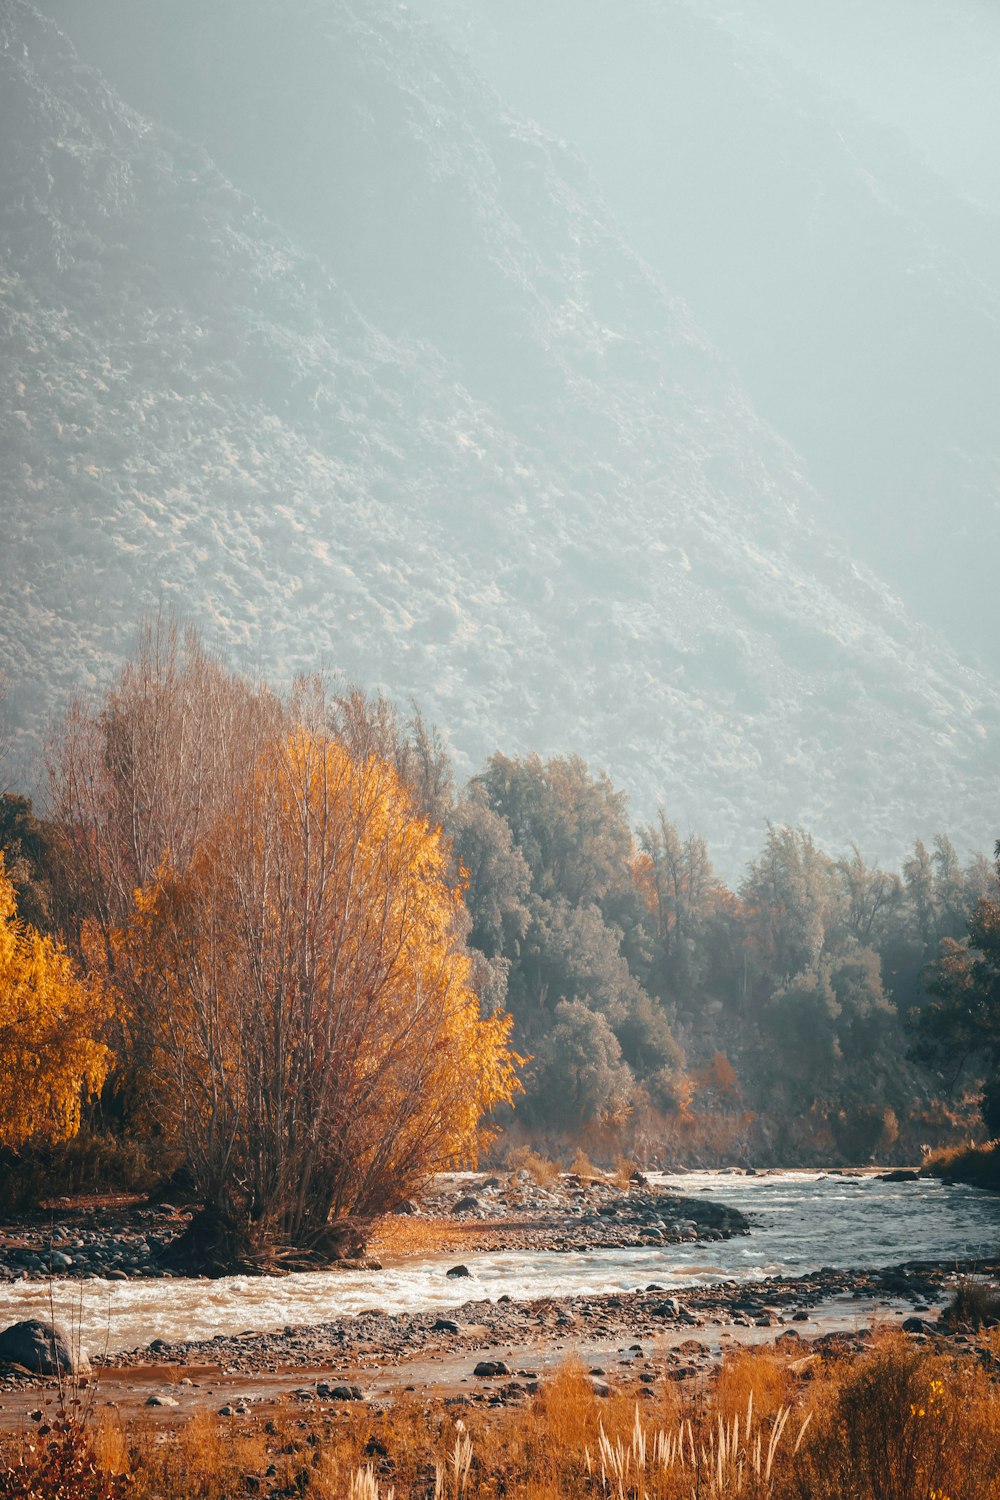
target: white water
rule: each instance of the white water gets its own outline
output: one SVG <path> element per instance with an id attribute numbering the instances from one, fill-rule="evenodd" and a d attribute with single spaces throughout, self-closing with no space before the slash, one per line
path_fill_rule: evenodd
<path id="1" fill-rule="evenodd" d="M 279 1278 L 229 1278 L 218 1281 L 148 1280 L 120 1283 L 98 1280 L 11 1284 L 0 1287 L 0 1327 L 24 1317 L 55 1317 L 76 1329 L 85 1349 L 114 1352 L 144 1346 L 157 1336 L 171 1342 L 314 1323 L 369 1310 L 396 1312 L 454 1307 L 466 1300 L 576 1295 L 641 1288 L 652 1280 L 666 1288 L 807 1272 L 828 1266 L 840 1269 L 884 1266 L 914 1259 L 953 1262 L 1000 1255 L 1000 1196 L 962 1187 L 947 1187 L 932 1180 L 899 1184 L 833 1174 L 786 1172 L 751 1178 L 700 1172 L 658 1179 L 693 1197 L 703 1192 L 750 1215 L 754 1224 L 751 1235 L 716 1243 L 580 1253 L 510 1252 L 469 1256 L 470 1279 L 448 1280 L 444 1274 L 455 1257 L 432 1257 L 369 1272 L 308 1273 Z"/>

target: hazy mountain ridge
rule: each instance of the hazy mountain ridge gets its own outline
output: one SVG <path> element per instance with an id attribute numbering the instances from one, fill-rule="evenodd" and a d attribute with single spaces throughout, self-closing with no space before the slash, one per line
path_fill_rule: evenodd
<path id="1" fill-rule="evenodd" d="M 575 749 L 609 768 L 648 813 L 658 796 L 738 858 L 766 815 L 804 820 L 833 841 L 859 835 L 890 854 L 916 829 L 946 824 L 959 841 L 982 842 L 992 793 L 989 753 L 1000 719 L 997 692 L 914 626 L 892 594 L 824 532 L 795 456 L 756 416 L 729 367 L 624 243 L 574 156 L 502 109 L 445 47 L 395 9 L 332 4 L 300 11 L 295 55 L 323 60 L 330 45 L 354 90 L 351 107 L 315 129 L 315 152 L 330 138 L 363 165 L 341 170 L 330 216 L 285 213 L 273 176 L 235 190 L 206 155 L 127 108 L 26 3 L 1 11 L 0 195 L 5 371 L 0 410 L 6 451 L 2 647 L 20 721 L 29 731 L 74 688 L 111 670 L 141 609 L 166 596 L 253 660 L 282 675 L 323 661 L 403 699 L 415 694 L 471 764 L 494 748 Z M 198 54 L 212 71 L 236 13 L 222 5 L 202 17 Z M 238 69 L 228 128 L 239 138 L 256 75 Z M 286 85 L 272 115 L 262 101 L 259 130 L 285 128 L 298 91 Z"/>
<path id="2" fill-rule="evenodd" d="M 1000 665 L 991 619 L 992 565 L 1000 540 L 1000 221 L 964 199 L 927 167 L 902 134 L 875 122 L 845 96 L 794 65 L 777 45 L 785 14 L 779 6 L 733 7 L 720 0 L 554 0 L 549 4 L 417 0 L 422 10 L 440 20 L 516 106 L 578 145 L 635 244 L 735 363 L 760 413 L 800 451 L 829 505 L 828 522 L 903 594 L 914 613 L 944 631 L 962 653 Z M 897 6 L 900 48 L 907 37 Z M 855 9 L 849 25 L 864 29 Z"/>

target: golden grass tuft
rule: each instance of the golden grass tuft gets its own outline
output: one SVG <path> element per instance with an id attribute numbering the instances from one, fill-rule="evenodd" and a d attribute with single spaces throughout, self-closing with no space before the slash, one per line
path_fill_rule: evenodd
<path id="1" fill-rule="evenodd" d="M 556 1187 L 562 1174 L 560 1164 L 544 1156 L 528 1145 L 522 1145 L 511 1150 L 507 1157 L 507 1168 L 513 1172 L 525 1170 L 539 1186 L 548 1189 Z"/>

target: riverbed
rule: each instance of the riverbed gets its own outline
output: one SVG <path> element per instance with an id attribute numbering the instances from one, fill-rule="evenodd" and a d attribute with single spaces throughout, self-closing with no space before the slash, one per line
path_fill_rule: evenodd
<path id="1" fill-rule="evenodd" d="M 467 1257 L 470 1276 L 457 1281 L 446 1276 L 456 1257 L 432 1256 L 386 1265 L 382 1270 L 313 1272 L 280 1277 L 235 1277 L 216 1280 L 65 1281 L 12 1283 L 0 1288 L 0 1308 L 4 1324 L 29 1316 L 57 1319 L 71 1326 L 86 1349 L 113 1354 L 163 1339 L 170 1343 L 320 1323 L 369 1311 L 396 1313 L 450 1308 L 463 1299 L 574 1297 L 635 1290 L 651 1283 L 670 1289 L 806 1274 L 823 1268 L 852 1269 L 893 1265 L 912 1260 L 961 1263 L 996 1258 L 1000 1249 L 1000 1196 L 930 1180 L 889 1184 L 869 1175 L 790 1171 L 748 1176 L 711 1172 L 652 1178 L 692 1196 L 701 1192 L 747 1213 L 753 1226 L 751 1235 L 713 1243 L 564 1253 L 550 1251 L 486 1253 Z"/>

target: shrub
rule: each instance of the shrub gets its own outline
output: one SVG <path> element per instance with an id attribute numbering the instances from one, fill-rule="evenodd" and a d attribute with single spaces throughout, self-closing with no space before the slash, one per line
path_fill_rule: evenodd
<path id="1" fill-rule="evenodd" d="M 1000 1192 L 1000 1142 L 986 1145 L 969 1144 L 961 1147 L 941 1149 L 928 1155 L 921 1166 L 921 1172 L 925 1175 L 937 1177 L 947 1182 L 960 1182 L 973 1186 Z"/>
<path id="2" fill-rule="evenodd" d="M 50 1427 L 43 1425 L 23 1443 L 19 1461 L 0 1469 L 0 1496 L 5 1500 L 127 1500 L 135 1491 L 127 1475 L 111 1473 L 100 1464 L 84 1419 L 69 1415 L 63 1409 Z"/>
<path id="3" fill-rule="evenodd" d="M 984 1371 L 970 1361 L 962 1365 L 943 1356 L 930 1356 L 898 1336 L 886 1337 L 865 1357 L 845 1367 L 820 1413 L 796 1462 L 792 1493 L 799 1500 L 913 1500 L 917 1497 L 950 1497 L 955 1500 L 996 1500 L 995 1476 L 1000 1472 L 1000 1430 L 997 1395 Z"/>
<path id="4" fill-rule="evenodd" d="M 550 1190 L 558 1184 L 561 1169 L 558 1163 L 546 1158 L 529 1146 L 524 1145 L 516 1148 L 509 1152 L 507 1159 L 507 1165 L 510 1171 L 522 1170 L 527 1172 L 539 1186 Z"/>
<path id="5" fill-rule="evenodd" d="M 976 1330 L 1000 1325 L 1000 1288 L 990 1282 L 967 1280 L 959 1285 L 952 1299 L 942 1314 L 942 1321 L 952 1327 Z"/>

